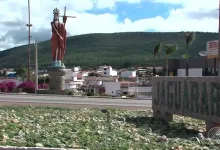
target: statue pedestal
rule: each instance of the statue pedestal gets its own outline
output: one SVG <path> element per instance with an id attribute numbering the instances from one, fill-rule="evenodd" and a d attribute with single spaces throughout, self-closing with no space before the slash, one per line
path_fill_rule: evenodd
<path id="1" fill-rule="evenodd" d="M 66 71 L 65 67 L 48 67 L 49 81 L 49 89 L 52 90 L 65 90 L 64 83 L 65 85 L 65 77 Z"/>
<path id="2" fill-rule="evenodd" d="M 47 72 L 48 70 L 49 78 L 49 90 L 38 90 L 38 94 L 66 94 L 65 89 L 65 77 L 66 71 L 65 66 L 54 67 L 52 66 L 50 67 L 48 67 Z"/>

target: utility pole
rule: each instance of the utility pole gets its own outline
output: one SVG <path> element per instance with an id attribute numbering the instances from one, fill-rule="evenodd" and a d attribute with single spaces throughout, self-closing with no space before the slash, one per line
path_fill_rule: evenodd
<path id="1" fill-rule="evenodd" d="M 30 25 L 30 0 L 28 0 L 28 11 L 29 23 L 25 26 L 28 26 L 28 30 L 29 28 L 28 33 L 28 81 L 30 81 L 30 37 L 31 39 L 30 33 L 30 29 L 32 25 L 31 23 Z"/>
<path id="2" fill-rule="evenodd" d="M 37 94 L 38 86 L 38 43 L 39 42 L 35 41 L 35 94 Z"/>
<path id="3" fill-rule="evenodd" d="M 31 36 L 30 36 L 34 43 L 35 49 L 35 94 L 37 94 L 38 86 L 38 41 L 37 40 L 33 40 L 35 39 Z"/>
<path id="4" fill-rule="evenodd" d="M 219 1 L 219 10 L 218 8 L 219 14 L 219 21 L 218 19 L 219 23 L 219 27 L 218 32 L 219 36 L 218 43 L 218 76 L 220 76 L 220 0 Z"/>

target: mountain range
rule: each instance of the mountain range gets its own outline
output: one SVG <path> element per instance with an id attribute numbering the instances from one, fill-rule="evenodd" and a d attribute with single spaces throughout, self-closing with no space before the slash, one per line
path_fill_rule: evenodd
<path id="1" fill-rule="evenodd" d="M 64 61 L 66 67 L 80 66 L 83 68 L 95 68 L 100 65 L 107 64 L 105 65 L 110 65 L 115 68 L 118 68 L 134 66 L 153 66 L 153 51 L 155 46 L 157 42 L 169 43 L 178 45 L 178 51 L 169 58 L 181 58 L 185 54 L 186 50 L 186 45 L 184 37 L 184 32 L 127 32 L 125 33 L 105 33 L 88 34 L 73 36 L 67 38 L 67 47 L 65 56 Z M 24 45 L 22 46 L 16 47 L 2 51 L 0 53 L 0 68 L 15 68 L 21 65 L 27 65 L 28 59 L 28 45 Z M 194 42 L 189 46 L 189 55 L 192 57 L 200 57 L 198 52 L 206 50 L 206 42 L 209 41 L 218 39 L 218 33 L 212 33 L 196 32 L 196 38 Z M 38 58 L 39 68 L 43 68 L 51 65 L 51 41 L 46 41 L 38 43 Z M 156 64 L 161 65 L 164 58 L 163 48 L 156 59 Z M 32 44 L 31 49 L 31 66 L 35 67 L 34 66 L 34 60 L 35 56 L 34 47 Z"/>

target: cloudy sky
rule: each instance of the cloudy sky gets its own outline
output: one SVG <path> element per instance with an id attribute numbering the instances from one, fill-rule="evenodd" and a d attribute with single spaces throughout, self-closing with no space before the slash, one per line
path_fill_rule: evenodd
<path id="1" fill-rule="evenodd" d="M 186 31 L 193 31 L 216 32 L 218 31 L 218 0 L 30 0 L 31 10 L 31 23 L 33 26 L 31 29 L 31 33 L 34 38 L 39 41 L 49 40 L 51 35 L 51 30 L 50 23 L 53 18 L 53 9 L 57 7 L 63 15 L 65 5 L 67 8 L 67 15 L 76 16 L 76 19 L 68 18 L 66 28 L 69 35 L 76 35 L 90 33 L 110 33 L 115 32 L 138 31 L 145 31 L 152 32 L 156 31 L 161 32 Z M 28 0 L 0 0 L 1 9 L 0 14 L 1 19 L 0 24 L 0 50 L 8 49 L 9 48 L 20 45 L 27 44 L 28 34 L 26 25 L 28 22 Z"/>

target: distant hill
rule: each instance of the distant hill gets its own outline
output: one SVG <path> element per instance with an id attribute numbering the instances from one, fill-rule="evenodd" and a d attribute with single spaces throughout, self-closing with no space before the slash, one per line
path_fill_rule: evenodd
<path id="1" fill-rule="evenodd" d="M 178 52 L 173 55 L 172 54 L 172 58 L 180 58 L 185 53 L 186 47 L 184 39 L 184 32 L 159 33 L 153 32 L 128 32 L 124 33 L 98 34 L 89 34 L 67 37 L 67 47 L 65 57 L 65 64 L 67 67 L 80 66 L 83 68 L 97 67 L 99 65 L 108 64 L 116 68 L 131 66 L 151 66 L 153 63 L 153 51 L 155 44 L 159 41 L 175 44 L 179 46 Z M 26 65 L 27 63 L 28 49 L 28 45 L 13 48 L 0 52 L 0 68 L 7 67 L 17 67 L 21 65 L 21 64 Z M 217 33 L 206 33 L 196 32 L 196 39 L 193 44 L 189 46 L 190 56 L 199 57 L 198 52 L 206 49 L 206 41 L 219 39 Z M 39 55 L 39 63 L 40 67 L 48 67 L 51 63 L 51 41 L 46 41 L 38 44 Z M 31 48 L 31 65 L 34 66 L 34 45 Z M 157 57 L 157 64 L 161 66 L 163 56 L 162 54 Z"/>

